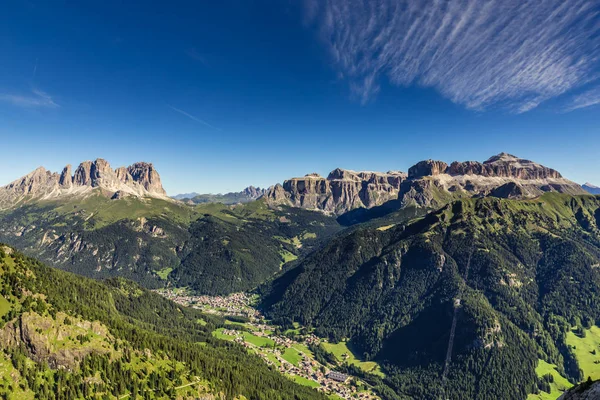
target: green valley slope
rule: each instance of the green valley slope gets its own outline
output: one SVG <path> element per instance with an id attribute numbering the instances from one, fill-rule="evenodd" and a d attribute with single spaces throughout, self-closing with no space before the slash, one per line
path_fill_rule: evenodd
<path id="1" fill-rule="evenodd" d="M 120 199 L 110 199 L 97 190 L 87 195 L 26 202 L 20 206 L 0 211 L 0 240 L 14 246 L 59 268 L 94 278 L 106 278 L 119 276 L 138 281 L 148 288 L 155 288 L 170 285 L 186 286 L 201 293 L 220 294 L 251 289 L 276 273 L 285 262 L 304 254 L 340 228 L 335 220 L 320 213 L 286 207 L 268 208 L 262 200 L 242 205 L 207 204 L 192 206 L 178 202 L 152 197 L 127 197 Z"/>
<path id="2" fill-rule="evenodd" d="M 434 398 L 523 399 L 545 387 L 535 373 L 539 360 L 558 366 L 558 372 L 576 382 L 583 379 L 575 352 L 567 343 L 569 332 L 577 327 L 590 328 L 600 320 L 600 198 L 591 196 L 571 196 L 549 193 L 535 200 L 467 199 L 453 202 L 437 211 L 403 225 L 358 229 L 335 238 L 322 249 L 310 255 L 295 268 L 280 276 L 263 295 L 263 307 L 274 320 L 289 326 L 294 321 L 316 329 L 317 333 L 338 341 L 345 338 L 368 359 L 375 359 L 383 364 L 387 376 L 385 383 L 401 398 Z"/>
<path id="3" fill-rule="evenodd" d="M 210 333 L 223 324 L 221 320 L 175 304 L 131 282 L 119 279 L 100 282 L 48 267 L 0 244 L 0 289 L 3 300 L 0 325 L 0 397 L 10 399 L 181 399 L 204 398 L 247 399 L 326 399 L 322 394 L 294 383 L 270 368 L 257 356 L 249 353 L 239 345 L 215 339 Z"/>

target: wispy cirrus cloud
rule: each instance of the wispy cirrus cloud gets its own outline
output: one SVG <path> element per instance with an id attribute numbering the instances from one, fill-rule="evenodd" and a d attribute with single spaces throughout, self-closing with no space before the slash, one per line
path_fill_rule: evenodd
<path id="1" fill-rule="evenodd" d="M 588 90 L 574 97 L 570 102 L 565 109 L 566 112 L 575 111 L 573 110 L 594 106 L 600 104 L 600 86 L 593 88 Z"/>
<path id="2" fill-rule="evenodd" d="M 43 107 L 48 108 L 57 108 L 61 106 L 55 102 L 52 96 L 45 92 L 34 87 L 28 94 L 0 93 L 0 101 L 9 103 L 15 106 L 29 108 Z"/>
<path id="3" fill-rule="evenodd" d="M 512 0 L 306 0 L 306 15 L 319 29 L 320 34 L 330 53 L 335 67 L 341 77 L 348 80 L 351 90 L 363 102 L 367 102 L 379 92 L 381 79 L 387 77 L 391 83 L 401 86 L 417 85 L 436 88 L 445 97 L 470 109 L 484 109 L 494 106 L 501 106 L 518 113 L 529 111 L 545 101 L 565 93 L 588 82 L 600 67 L 600 0 L 542 0 L 534 1 Z"/>
<path id="4" fill-rule="evenodd" d="M 170 105 L 167 105 L 170 109 L 189 118 L 210 128 L 218 131 L 222 131 L 220 129 L 201 119 L 183 110 Z"/>

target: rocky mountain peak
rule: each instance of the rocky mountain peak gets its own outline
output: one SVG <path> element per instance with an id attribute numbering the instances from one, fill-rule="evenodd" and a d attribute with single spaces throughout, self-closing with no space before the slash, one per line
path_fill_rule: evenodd
<path id="1" fill-rule="evenodd" d="M 511 154 L 504 152 L 502 152 L 497 155 L 491 157 L 487 160 L 482 163 L 487 164 L 498 162 L 513 162 L 519 160 L 519 158 L 518 157 Z"/>
<path id="2" fill-rule="evenodd" d="M 587 191 L 588 193 L 596 195 L 600 194 L 600 187 L 594 185 L 588 182 L 586 182 L 583 186 L 582 184 L 583 189 Z"/>
<path id="3" fill-rule="evenodd" d="M 66 165 L 60 175 L 59 181 L 59 185 L 62 187 L 67 188 L 71 188 L 73 185 L 72 167 L 69 163 L 67 166 Z"/>
<path id="4" fill-rule="evenodd" d="M 5 187 L 6 189 L 19 195 L 35 195 L 40 192 L 45 188 L 52 185 L 52 174 L 43 167 L 39 167 L 30 173 L 16 180 Z"/>
<path id="5" fill-rule="evenodd" d="M 267 191 L 266 189 L 262 189 L 259 187 L 249 186 L 242 191 L 242 195 L 243 194 L 251 199 L 257 199 L 263 196 Z"/>
<path id="6" fill-rule="evenodd" d="M 99 158 L 94 161 L 85 161 L 80 163 L 73 174 L 71 165 L 65 166 L 61 173 L 52 173 L 41 167 L 5 186 L 0 189 L 0 207 L 9 207 L 16 202 L 37 198 L 52 198 L 64 195 L 75 195 L 84 194 L 96 188 L 102 189 L 103 193 L 112 197 L 115 193 L 120 192 L 119 198 L 126 195 L 160 197 L 166 197 L 166 193 L 162 187 L 159 174 L 151 164 L 143 162 L 136 163 L 128 167 L 121 167 L 114 170 L 106 160 Z"/>
<path id="7" fill-rule="evenodd" d="M 127 168 L 127 170 L 133 179 L 133 181 L 138 183 L 144 187 L 144 189 L 152 193 L 157 193 L 162 195 L 166 195 L 166 193 L 162 186 L 159 174 L 151 163 L 141 162 L 137 162 Z"/>

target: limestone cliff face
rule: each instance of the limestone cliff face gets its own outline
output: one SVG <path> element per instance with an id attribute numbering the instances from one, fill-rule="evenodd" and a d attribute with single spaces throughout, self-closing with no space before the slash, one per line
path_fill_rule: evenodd
<path id="1" fill-rule="evenodd" d="M 318 210 L 338 214 L 360 207 L 369 208 L 382 204 L 398 197 L 401 183 L 407 177 L 404 173 L 393 171 L 387 173 L 343 170 L 338 168 L 332 172 L 325 178 L 315 173 L 309 174 L 303 177 L 286 180 L 282 185 L 275 185 L 268 190 L 264 197 L 268 203 L 273 205 L 282 204 L 309 209 Z"/>
<path id="2" fill-rule="evenodd" d="M 46 363 L 53 369 L 62 368 L 72 369 L 77 366 L 84 357 L 92 353 L 103 354 L 109 353 L 108 344 L 114 340 L 106 327 L 98 322 L 91 322 L 78 319 L 74 317 L 68 318 L 73 321 L 65 325 L 65 319 L 67 315 L 61 312 L 57 314 L 56 319 L 31 312 L 23 314 L 17 319 L 6 324 L 0 331 L 0 344 L 3 348 L 22 347 L 31 359 L 37 362 Z M 85 335 L 91 331 L 95 334 L 94 343 L 90 342 L 79 345 L 71 345 L 78 335 Z M 105 343 L 106 347 L 97 345 Z M 65 347 L 64 342 L 70 344 Z"/>
<path id="3" fill-rule="evenodd" d="M 454 162 L 448 166 L 445 162 L 429 160 L 420 162 L 409 169 L 409 178 L 403 185 L 400 196 L 402 206 L 414 205 L 422 207 L 437 207 L 454 198 L 491 196 L 504 198 L 519 199 L 536 197 L 546 192 L 556 192 L 576 195 L 585 194 L 583 188 L 579 185 L 562 177 L 560 173 L 555 170 L 529 160 L 524 159 L 505 153 L 501 153 L 481 163 L 476 161 Z"/>
<path id="4" fill-rule="evenodd" d="M 20 202 L 35 199 L 46 199 L 58 197 L 65 195 L 73 195 L 89 193 L 93 189 L 98 188 L 106 195 L 112 197 L 119 192 L 120 196 L 131 195 L 142 197 L 146 196 L 166 198 L 166 193 L 162 186 L 159 174 L 152 164 L 142 162 L 136 163 L 126 168 L 122 167 L 113 170 L 108 162 L 102 158 L 94 161 L 83 161 L 75 170 L 73 174 L 71 165 L 67 165 L 60 174 L 50 172 L 41 167 L 5 186 L 0 189 L 0 208 L 8 208 Z"/>
<path id="5" fill-rule="evenodd" d="M 430 160 L 421 161 L 410 168 L 408 174 L 392 171 L 387 173 L 373 172 L 358 172 L 340 169 L 334 170 L 325 178 L 313 173 L 300 178 L 287 179 L 282 185 L 271 186 L 264 197 L 270 205 L 282 204 L 309 209 L 320 210 L 340 215 L 350 210 L 361 207 L 368 208 L 380 205 L 390 200 L 399 199 L 402 207 L 413 205 L 419 207 L 439 207 L 454 199 L 468 197 L 480 197 L 489 196 L 513 199 L 535 198 L 546 192 L 556 192 L 577 195 L 586 193 L 581 186 L 565 178 L 555 170 L 529 160 L 522 159 L 506 153 L 501 153 L 483 162 L 472 161 L 447 163 L 442 161 Z"/>
<path id="6" fill-rule="evenodd" d="M 432 176 L 442 174 L 446 172 L 448 166 L 445 162 L 432 160 L 421 161 L 410 168 L 408 174 L 408 178 L 419 178 L 425 176 Z"/>

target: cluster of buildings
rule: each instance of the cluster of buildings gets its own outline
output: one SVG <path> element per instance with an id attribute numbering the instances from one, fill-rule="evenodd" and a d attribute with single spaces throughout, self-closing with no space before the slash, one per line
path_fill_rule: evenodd
<path id="1" fill-rule="evenodd" d="M 203 310 L 205 312 L 228 316 L 241 316 L 246 317 L 250 320 L 245 325 L 251 328 L 253 335 L 271 339 L 276 345 L 272 347 L 259 347 L 247 341 L 242 332 L 234 329 L 223 329 L 222 334 L 232 337 L 234 341 L 257 352 L 268 364 L 274 366 L 283 374 L 298 376 L 319 383 L 317 389 L 326 393 L 334 393 L 343 399 L 375 400 L 379 398 L 367 391 L 360 392 L 349 375 L 334 371 L 309 357 L 301 351 L 298 352 L 301 358 L 300 362 L 296 366 L 283 358 L 282 349 L 294 348 L 299 342 L 290 337 L 273 333 L 273 327 L 266 324 L 258 311 L 249 305 L 252 301 L 251 297 L 244 293 L 237 293 L 226 296 L 195 296 L 168 289 L 159 291 L 162 295 L 179 304 Z M 318 345 L 322 340 L 315 335 L 310 333 L 296 338 L 306 345 Z"/>
<path id="2" fill-rule="evenodd" d="M 240 316 L 250 318 L 258 318 L 260 315 L 257 310 L 249 306 L 252 300 L 250 296 L 245 293 L 236 293 L 226 296 L 206 296 L 208 295 L 197 296 L 184 293 L 180 291 L 169 289 L 165 289 L 158 292 L 163 296 L 179 304 L 190 307 L 203 310 L 205 312 L 215 314 L 224 314 L 232 316 Z"/>
<path id="3" fill-rule="evenodd" d="M 279 370 L 282 374 L 299 376 L 315 382 L 319 384 L 317 389 L 326 393 L 334 393 L 343 399 L 349 399 L 375 400 L 379 398 L 369 392 L 359 392 L 349 375 L 336 371 L 331 370 L 300 351 L 301 361 L 296 365 L 291 363 L 283 357 L 282 350 L 289 348 L 294 348 L 296 342 L 286 337 L 279 336 L 274 334 L 268 334 L 264 331 L 258 330 L 252 333 L 257 336 L 267 337 L 275 342 L 276 347 L 260 348 L 246 341 L 241 332 L 236 330 L 223 329 L 223 334 L 229 335 L 235 337 L 234 341 L 248 348 L 255 350 L 266 362 Z M 308 341 L 312 343 L 317 339 L 315 335 L 306 335 L 304 344 Z M 253 325 L 254 328 L 260 325 Z"/>

